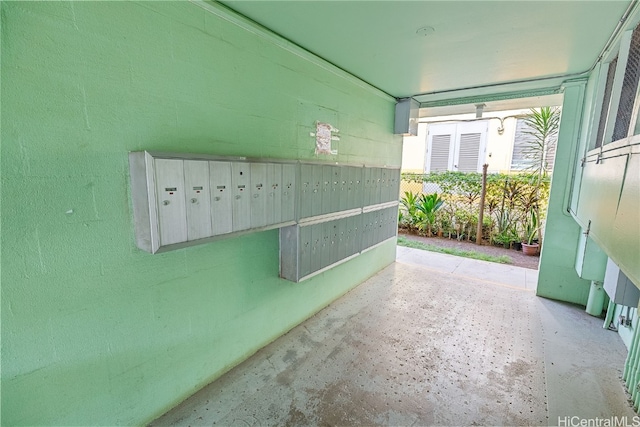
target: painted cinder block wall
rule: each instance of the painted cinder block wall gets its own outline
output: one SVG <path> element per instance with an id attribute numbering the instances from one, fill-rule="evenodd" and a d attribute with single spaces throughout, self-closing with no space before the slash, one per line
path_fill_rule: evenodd
<path id="1" fill-rule="evenodd" d="M 394 100 L 341 71 L 215 5 L 186 2 L 1 2 L 2 46 L 2 425 L 126 425 L 147 423 L 394 260 L 396 247 L 392 241 L 299 285 L 278 278 L 278 230 L 262 232 L 151 256 L 135 246 L 130 199 L 127 152 L 152 150 L 295 159 L 314 159 L 312 132 L 315 120 L 328 121 L 340 130 L 339 153 L 331 161 L 401 166 L 401 139 L 393 134 Z"/>

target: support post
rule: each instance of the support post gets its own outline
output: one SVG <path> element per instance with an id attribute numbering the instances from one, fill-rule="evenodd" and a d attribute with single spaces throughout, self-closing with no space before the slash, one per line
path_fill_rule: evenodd
<path id="1" fill-rule="evenodd" d="M 479 209 L 477 231 L 476 240 L 476 244 L 481 245 L 482 243 L 482 236 L 483 220 L 484 208 L 485 204 L 486 190 L 487 174 L 488 164 L 484 164 L 482 174 L 482 188 L 480 198 L 480 204 Z"/>

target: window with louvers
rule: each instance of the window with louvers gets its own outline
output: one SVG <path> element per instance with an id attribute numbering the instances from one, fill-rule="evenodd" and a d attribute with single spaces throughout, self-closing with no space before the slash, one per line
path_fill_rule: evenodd
<path id="1" fill-rule="evenodd" d="M 527 133 L 532 130 L 523 119 L 517 119 L 516 126 L 516 131 L 514 139 L 514 144 L 512 156 L 511 167 L 511 171 L 524 171 L 530 169 L 534 166 L 532 160 L 529 155 L 528 150 L 532 137 Z"/>
<path id="2" fill-rule="evenodd" d="M 451 144 L 451 139 L 452 135 L 434 135 L 433 137 L 431 151 L 431 159 L 430 172 L 442 172 L 448 170 L 449 160 L 449 152 Z"/>
<path id="3" fill-rule="evenodd" d="M 458 171 L 463 172 L 477 172 L 478 168 L 478 163 L 481 135 L 480 133 L 470 133 L 468 134 L 461 134 L 460 141 L 458 167 Z"/>
<path id="4" fill-rule="evenodd" d="M 609 64 L 604 94 L 597 135 L 595 148 L 602 146 L 604 135 L 611 96 L 616 67 L 617 65 L 618 57 L 616 56 Z"/>
<path id="5" fill-rule="evenodd" d="M 623 82 L 612 139 L 614 141 L 627 137 L 635 100 L 640 74 L 640 27 L 636 27 L 632 36 Z"/>
<path id="6" fill-rule="evenodd" d="M 513 171 L 528 171 L 535 170 L 538 165 L 537 159 L 539 155 L 536 150 L 532 150 L 531 146 L 535 143 L 535 139 L 529 134 L 534 130 L 522 119 L 517 119 L 511 165 L 510 169 Z M 548 173 L 552 173 L 554 164 L 557 141 L 557 136 L 549 141 L 549 145 L 544 150 L 542 158 L 544 170 Z"/>

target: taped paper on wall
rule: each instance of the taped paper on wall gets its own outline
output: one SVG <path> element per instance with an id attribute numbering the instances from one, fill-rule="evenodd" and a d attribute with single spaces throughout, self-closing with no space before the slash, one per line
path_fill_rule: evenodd
<path id="1" fill-rule="evenodd" d="M 319 154 L 337 154 L 337 150 L 331 150 L 331 141 L 334 140 L 338 141 L 341 139 L 337 136 L 332 134 L 340 131 L 328 123 L 316 122 L 316 131 L 315 135 L 316 139 L 316 146 L 315 151 L 316 155 Z"/>

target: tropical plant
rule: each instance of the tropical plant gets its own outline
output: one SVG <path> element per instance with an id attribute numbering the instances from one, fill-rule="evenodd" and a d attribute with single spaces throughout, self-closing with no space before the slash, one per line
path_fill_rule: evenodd
<path id="1" fill-rule="evenodd" d="M 560 120 L 560 109 L 556 107 L 541 107 L 539 110 L 531 109 L 529 114 L 525 118 L 525 122 L 531 130 L 524 132 L 531 137 L 527 141 L 528 146 L 525 150 L 525 156 L 532 159 L 532 163 L 531 170 L 537 175 L 537 179 L 535 183 L 535 195 L 537 200 L 540 200 L 540 189 L 543 178 L 547 176 L 549 171 L 550 158 L 554 151 L 558 136 Z M 537 204 L 536 206 L 536 212 L 531 211 L 537 223 L 540 214 Z M 541 227 L 537 226 L 538 241 L 541 245 L 542 239 Z"/>
<path id="2" fill-rule="evenodd" d="M 436 192 L 428 195 L 424 194 L 421 196 L 419 201 L 416 205 L 416 208 L 419 212 L 418 218 L 419 218 L 417 226 L 422 232 L 426 231 L 428 235 L 432 235 L 432 228 L 435 223 L 436 217 L 436 213 L 442 206 L 444 202 Z"/>
<path id="3" fill-rule="evenodd" d="M 398 223 L 399 227 L 403 227 L 401 226 L 406 225 L 406 217 L 402 209 L 398 209 Z"/>
<path id="4" fill-rule="evenodd" d="M 509 248 L 512 241 L 513 241 L 512 234 L 509 230 L 504 231 L 504 232 L 494 235 L 492 240 L 494 244 L 504 245 L 503 246 L 503 247 L 508 249 Z"/>
<path id="5" fill-rule="evenodd" d="M 416 206 L 418 202 L 419 198 L 419 194 L 414 193 L 410 191 L 406 191 L 400 201 L 399 214 L 399 225 L 411 231 L 415 229 L 418 221 L 417 212 L 418 212 Z"/>
<path id="6" fill-rule="evenodd" d="M 416 206 L 419 198 L 419 195 L 415 193 L 409 191 L 405 191 L 404 196 L 400 201 L 401 204 L 404 208 L 409 217 L 415 217 Z"/>
<path id="7" fill-rule="evenodd" d="M 556 107 L 542 107 L 538 109 L 531 109 L 529 113 L 524 117 L 524 122 L 529 129 L 522 132 L 528 136 L 525 141 L 526 146 L 524 150 L 524 157 L 531 160 L 531 165 L 527 168 L 539 176 L 547 176 L 550 171 L 550 163 L 557 140 L 560 118 L 560 109 Z"/>
<path id="8" fill-rule="evenodd" d="M 481 188 L 481 174 L 475 173 L 445 172 L 426 174 L 403 173 L 403 182 L 430 186 L 434 183 L 439 189 L 436 196 L 444 202 L 436 211 L 434 222 L 430 223 L 423 212 L 417 208 L 422 199 L 421 193 L 405 192 L 400 204 L 400 226 L 411 232 L 428 233 L 431 226 L 432 235 L 437 233 L 450 238 L 473 239 L 476 232 L 479 209 L 475 195 Z M 549 176 L 540 177 L 530 172 L 514 174 L 491 174 L 487 176 L 487 190 L 482 238 L 491 242 L 509 245 L 525 241 L 525 231 L 527 219 L 533 206 L 539 224 L 543 223 L 548 198 L 550 183 Z"/>
<path id="9" fill-rule="evenodd" d="M 526 221 L 524 229 L 525 229 L 524 242 L 531 245 L 536 238 L 540 228 L 538 220 L 538 216 L 536 214 L 536 210 L 532 206 Z"/>

